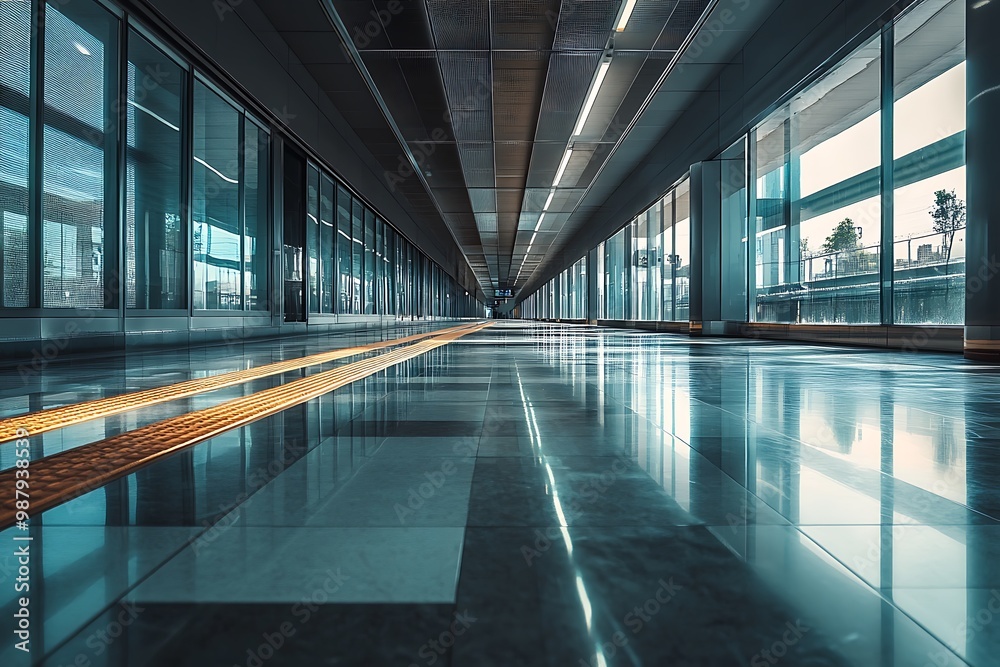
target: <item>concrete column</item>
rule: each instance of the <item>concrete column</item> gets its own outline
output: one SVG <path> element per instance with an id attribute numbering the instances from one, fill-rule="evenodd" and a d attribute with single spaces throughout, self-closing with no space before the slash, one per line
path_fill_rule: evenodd
<path id="1" fill-rule="evenodd" d="M 976 0 L 967 0 L 967 187 L 967 226 L 965 355 L 970 358 L 1000 362 L 1000 281 L 996 278 L 1000 269 L 1000 189 L 996 186 L 1000 173 L 1000 125 L 995 121 L 1000 115 L 1000 42 L 996 37 L 1000 29 L 1000 2 L 983 3 Z"/>

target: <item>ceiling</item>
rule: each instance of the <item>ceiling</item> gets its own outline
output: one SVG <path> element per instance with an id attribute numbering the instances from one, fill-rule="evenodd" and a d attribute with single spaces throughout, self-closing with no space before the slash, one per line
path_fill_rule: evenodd
<path id="1" fill-rule="evenodd" d="M 617 189 L 641 154 L 642 145 L 653 146 L 669 127 L 669 117 L 644 118 L 679 53 L 717 2 L 708 0 L 308 0 L 292 14 L 283 0 L 257 0 L 300 62 L 340 110 L 385 169 L 388 184 L 407 198 L 418 220 L 439 224 L 443 219 L 489 298 L 497 288 L 519 290 L 553 250 L 600 207 L 596 196 Z M 687 93 L 699 89 L 694 81 L 671 96 L 679 109 Z M 628 160 L 616 154 L 629 134 Z M 686 76 L 702 78 L 709 73 L 688 67 Z"/>

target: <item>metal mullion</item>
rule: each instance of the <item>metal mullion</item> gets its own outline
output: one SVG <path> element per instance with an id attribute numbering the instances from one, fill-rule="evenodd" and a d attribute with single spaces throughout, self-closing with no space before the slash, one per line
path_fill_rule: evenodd
<path id="1" fill-rule="evenodd" d="M 894 193 L 895 186 L 894 173 L 894 93 L 895 77 L 894 56 L 895 38 L 894 23 L 890 22 L 883 28 L 881 40 L 881 177 L 880 182 L 881 216 L 880 299 L 880 320 L 883 325 L 893 325 L 895 320 L 894 299 Z"/>
<path id="2" fill-rule="evenodd" d="M 29 170 L 28 187 L 29 191 L 28 214 L 28 306 L 36 308 L 42 307 L 43 265 L 41 260 L 43 227 L 43 183 L 44 91 L 45 23 L 46 5 L 44 0 L 36 0 L 32 5 L 32 22 L 29 97 Z"/>
<path id="3" fill-rule="evenodd" d="M 126 237 L 125 224 L 127 213 L 127 178 L 128 124 L 127 120 L 128 98 L 128 62 L 129 28 L 127 17 L 118 21 L 117 99 L 115 120 L 117 127 L 114 133 L 105 133 L 105 140 L 110 135 L 116 139 L 116 178 L 109 180 L 116 185 L 117 191 L 114 198 L 117 208 L 113 217 L 115 234 L 114 245 L 117 273 L 113 282 L 116 289 L 111 291 L 117 301 L 110 305 L 118 311 L 120 330 L 124 331 L 126 311 Z M 109 256 L 107 234 L 104 241 L 105 257 Z M 105 274 L 105 285 L 111 282 Z M 104 307 L 109 307 L 106 295 Z"/>
<path id="4" fill-rule="evenodd" d="M 182 141 L 181 161 L 183 222 L 185 229 L 186 282 L 184 296 L 186 303 L 182 306 L 187 310 L 189 319 L 194 317 L 194 214 L 194 167 L 194 86 L 195 78 L 190 72 L 186 72 L 183 90 L 183 111 L 181 127 Z"/>
<path id="5" fill-rule="evenodd" d="M 238 117 L 238 154 L 237 177 L 239 182 L 237 187 L 238 191 L 238 217 L 240 264 L 240 276 L 238 282 L 239 295 L 241 304 L 241 312 L 246 312 L 248 304 L 246 297 L 246 290 L 245 279 L 247 268 L 247 259 L 245 251 L 246 243 L 246 218 L 245 193 L 246 131 L 246 121 L 244 112 L 241 110 Z"/>

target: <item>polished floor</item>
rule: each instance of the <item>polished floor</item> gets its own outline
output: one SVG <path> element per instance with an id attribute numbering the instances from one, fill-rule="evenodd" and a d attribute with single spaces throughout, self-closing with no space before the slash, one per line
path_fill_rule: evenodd
<path id="1" fill-rule="evenodd" d="M 31 655 L 16 651 L 11 633 L 0 648 L 0 665 L 411 665 L 896 666 L 1000 665 L 1000 370 L 945 355 L 900 353 L 502 322 L 264 421 L 225 434 L 43 513 L 31 521 Z M 0 373 L 0 417 L 156 386 L 369 341 L 309 338 L 49 366 L 38 373 Z M 338 361 L 32 437 L 33 458 L 51 454 L 352 361 Z M 17 609 L 16 529 L 0 532 L 0 614 L 10 620 Z M 0 446 L 0 470 L 15 465 L 11 443 Z"/>

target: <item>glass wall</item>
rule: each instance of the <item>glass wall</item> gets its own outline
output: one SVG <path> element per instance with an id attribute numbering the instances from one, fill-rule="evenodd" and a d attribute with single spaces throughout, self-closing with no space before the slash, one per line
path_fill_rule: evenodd
<path id="1" fill-rule="evenodd" d="M 319 223 L 320 237 L 320 269 L 321 313 L 330 314 L 334 313 L 337 300 L 337 272 L 334 267 L 337 259 L 336 236 L 335 230 L 337 223 L 334 214 L 336 191 L 333 179 L 324 172 L 321 176 L 320 191 Z"/>
<path id="2" fill-rule="evenodd" d="M 322 166 L 301 157 L 301 175 L 273 174 L 270 129 L 213 81 L 195 71 L 149 32 L 130 24 L 95 0 L 45 3 L 38 0 L 6 0 L 0 8 L 0 317 L 25 317 L 25 308 L 118 309 L 123 317 L 154 310 L 159 315 L 183 316 L 194 311 L 280 311 L 282 305 L 271 303 L 272 237 L 297 238 L 309 312 L 316 314 L 398 315 L 412 317 L 482 315 L 482 305 L 441 268 L 423 255 Z M 273 184 L 292 185 L 283 189 L 281 231 L 272 225 Z M 301 151 L 289 141 L 283 158 Z"/>
<path id="3" fill-rule="evenodd" d="M 182 158 L 183 142 L 180 130 L 183 112 L 182 97 L 186 84 L 186 72 L 170 58 L 134 31 L 130 31 L 128 49 L 127 94 L 126 120 L 127 130 L 125 224 L 126 307 L 140 309 L 186 309 L 187 283 L 185 229 L 182 216 Z"/>
<path id="4" fill-rule="evenodd" d="M 0 293 L 0 308 L 16 308 L 29 306 L 30 279 L 28 258 L 33 254 L 28 244 L 32 242 L 29 230 L 29 126 L 31 47 L 30 40 L 32 20 L 30 2 L 0 2 L 0 126 L 3 130 L 0 134 L 0 257 L 2 289 Z"/>
<path id="5" fill-rule="evenodd" d="M 622 229 L 604 243 L 605 257 L 605 273 L 604 277 L 606 305 L 605 309 L 607 320 L 625 320 L 627 291 L 625 286 L 627 275 L 625 263 L 625 238 L 626 230 Z"/>
<path id="6" fill-rule="evenodd" d="M 895 30 L 893 135 L 894 175 L 893 232 L 894 321 L 901 324 L 964 324 L 965 280 L 966 175 L 965 171 L 966 89 L 965 58 L 965 6 L 957 0 L 926 0 L 898 21 Z"/>
<path id="7" fill-rule="evenodd" d="M 245 122 L 244 157 L 244 195 L 243 264 L 244 268 L 243 283 L 244 305 L 247 310 L 270 310 L 268 273 L 269 253 L 268 229 L 269 209 L 271 200 L 268 175 L 270 160 L 270 137 L 268 131 L 246 117 Z"/>
<path id="8" fill-rule="evenodd" d="M 306 194 L 306 218 L 305 222 L 306 234 L 307 267 L 308 283 L 308 303 L 309 313 L 320 313 L 320 240 L 319 201 L 320 177 L 318 168 L 310 163 L 307 167 Z"/>
<path id="9" fill-rule="evenodd" d="M 116 257 L 116 139 L 118 127 L 117 91 L 118 19 L 94 2 L 84 0 L 59 6 L 47 5 L 45 15 L 42 210 L 43 307 L 116 308 L 116 263 L 106 263 L 105 257 Z"/>
<path id="10" fill-rule="evenodd" d="M 721 160 L 721 182 L 720 187 L 722 228 L 721 273 L 722 318 L 726 321 L 745 322 L 748 316 L 747 303 L 747 279 L 748 199 L 746 153 L 746 139 L 743 138 L 723 153 Z"/>
<path id="11" fill-rule="evenodd" d="M 963 324 L 965 299 L 965 151 L 966 139 L 965 4 L 957 0 L 922 0 L 783 103 L 747 135 L 714 158 L 720 166 L 721 259 L 719 276 L 705 278 L 720 295 L 723 321 L 801 324 Z M 599 247 L 599 314 L 602 319 L 690 320 L 692 222 L 689 184 L 683 182 Z"/>
<path id="12" fill-rule="evenodd" d="M 241 310 L 241 242 L 239 210 L 240 172 L 240 112 L 199 80 L 194 86 L 194 151 L 193 166 L 194 198 L 192 207 L 194 255 L 194 308 L 212 310 Z"/>

